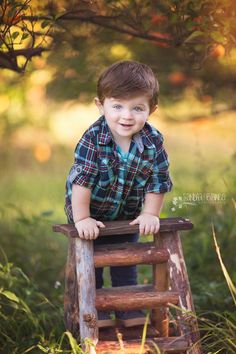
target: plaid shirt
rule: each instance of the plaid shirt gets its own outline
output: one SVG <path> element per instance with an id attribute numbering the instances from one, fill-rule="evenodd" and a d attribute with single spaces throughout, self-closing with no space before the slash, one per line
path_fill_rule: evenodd
<path id="1" fill-rule="evenodd" d="M 157 193 L 164 193 L 170 191 L 172 187 L 172 182 L 169 176 L 168 168 L 169 164 L 167 154 L 163 146 L 163 137 L 160 132 L 147 123 L 141 131 L 133 136 L 130 147 L 129 153 L 126 161 L 123 160 L 110 131 L 104 116 L 102 116 L 85 132 L 75 149 L 75 161 L 69 173 L 66 184 L 66 200 L 65 209 L 69 222 L 73 222 L 71 199 L 73 183 L 91 189 L 91 196 L 90 207 L 91 217 L 104 221 L 109 220 L 132 219 L 138 216 L 141 211 L 146 193 L 152 192 Z"/>

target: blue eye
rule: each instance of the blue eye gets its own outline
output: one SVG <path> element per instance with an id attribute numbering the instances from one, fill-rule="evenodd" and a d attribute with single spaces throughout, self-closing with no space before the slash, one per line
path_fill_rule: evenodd
<path id="1" fill-rule="evenodd" d="M 112 107 L 118 110 L 122 108 L 122 106 L 118 104 L 116 105 L 115 105 Z"/>
<path id="2" fill-rule="evenodd" d="M 133 108 L 135 109 L 134 110 L 138 112 L 144 111 L 142 110 L 144 109 L 138 106 Z"/>

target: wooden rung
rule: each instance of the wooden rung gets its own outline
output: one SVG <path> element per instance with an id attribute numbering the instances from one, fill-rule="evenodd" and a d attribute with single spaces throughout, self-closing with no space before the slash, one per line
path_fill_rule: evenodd
<path id="1" fill-rule="evenodd" d="M 101 289 L 96 290 L 96 298 L 95 305 L 98 310 L 109 310 L 124 311 L 137 309 L 154 308 L 165 305 L 169 303 L 177 305 L 179 298 L 179 293 L 170 291 L 161 292 L 157 292 L 152 286 L 140 285 L 134 286 L 127 286 L 111 288 Z"/>
<path id="2" fill-rule="evenodd" d="M 94 259 L 95 267 L 114 266 L 120 266 L 140 264 L 157 264 L 167 262 L 169 258 L 169 254 L 167 250 L 163 249 L 157 249 L 153 242 L 147 243 L 129 243 L 117 244 L 101 245 L 95 246 Z"/>
<path id="3" fill-rule="evenodd" d="M 147 354 L 156 349 L 154 345 L 155 343 L 161 351 L 167 353 L 176 353 L 185 352 L 190 348 L 187 340 L 182 337 L 170 337 L 166 338 L 154 338 L 150 340 L 146 340 L 143 352 L 143 354 Z M 119 341 L 121 342 L 115 341 L 101 341 L 97 344 L 96 349 L 97 354 L 106 354 L 104 353 L 115 354 L 119 353 L 126 354 L 136 354 L 140 352 L 141 346 L 141 340 Z"/>
<path id="4" fill-rule="evenodd" d="M 99 236 L 106 236 L 126 234 L 131 234 L 139 231 L 139 225 L 129 225 L 131 220 L 120 220 L 118 221 L 109 221 L 104 223 L 106 227 L 100 229 Z M 174 218 L 166 218 L 160 219 L 160 232 L 164 232 L 182 230 L 189 230 L 193 228 L 193 224 L 187 219 L 180 217 Z M 60 232 L 64 234 L 69 237 L 78 237 L 78 234 L 74 224 L 57 224 L 53 226 L 53 232 Z"/>

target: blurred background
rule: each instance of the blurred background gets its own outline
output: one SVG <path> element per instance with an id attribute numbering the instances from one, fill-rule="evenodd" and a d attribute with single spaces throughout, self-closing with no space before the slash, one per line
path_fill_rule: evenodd
<path id="1" fill-rule="evenodd" d="M 160 97 L 158 110 L 150 117 L 150 123 L 163 133 L 170 162 L 170 171 L 174 185 L 172 192 L 167 194 L 161 217 L 183 216 L 190 219 L 194 225 L 193 231 L 182 232 L 182 241 L 196 309 L 200 311 L 234 311 L 233 300 L 227 287 L 215 250 L 212 234 L 213 224 L 224 262 L 234 283 L 236 282 L 235 259 L 235 204 L 236 116 L 236 48 L 227 53 L 222 44 L 216 44 L 205 62 L 197 67 L 190 62 L 181 48 L 162 47 L 153 42 L 86 23 L 76 26 L 70 22 L 64 32 L 59 30 L 54 38 L 53 50 L 32 58 L 23 74 L 5 69 L 0 70 L 0 193 L 1 197 L 0 214 L 1 242 L 0 259 L 2 263 L 1 274 L 9 277 L 8 287 L 12 291 L 12 283 L 19 296 L 33 304 L 39 293 L 41 297 L 36 312 L 41 311 L 39 306 L 45 306 L 52 319 L 56 318 L 59 324 L 54 332 L 63 330 L 62 317 L 64 278 L 64 269 L 67 252 L 67 240 L 64 236 L 52 233 L 52 224 L 57 223 L 66 223 L 64 212 L 65 181 L 73 159 L 74 148 L 83 133 L 99 116 L 93 100 L 96 95 L 96 81 L 103 69 L 116 61 L 127 59 L 140 61 L 151 66 L 160 83 Z M 139 283 L 151 283 L 151 267 L 139 267 Z M 45 343 L 44 329 L 41 329 L 41 342 Z M 19 269 L 26 275 L 21 279 Z M 57 314 L 50 306 L 55 306 Z M 31 341 L 26 340 L 28 348 Z"/>

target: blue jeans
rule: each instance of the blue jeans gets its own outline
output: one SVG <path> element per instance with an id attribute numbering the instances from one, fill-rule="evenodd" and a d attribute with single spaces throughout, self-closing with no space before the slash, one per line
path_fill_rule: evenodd
<path id="1" fill-rule="evenodd" d="M 137 271 L 136 266 L 114 266 L 110 268 L 110 272 L 112 284 L 113 287 L 129 285 L 137 285 Z M 96 250 L 96 245 L 114 244 L 128 242 L 137 242 L 139 238 L 139 232 L 134 234 L 116 235 L 100 237 L 94 240 L 94 246 Z M 95 268 L 96 285 L 96 289 L 102 288 L 103 284 L 103 268 Z"/>

